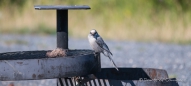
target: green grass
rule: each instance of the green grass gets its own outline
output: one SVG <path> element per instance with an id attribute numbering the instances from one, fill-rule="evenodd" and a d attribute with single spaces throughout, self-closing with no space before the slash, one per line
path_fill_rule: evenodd
<path id="1" fill-rule="evenodd" d="M 5 44 L 9 45 L 16 44 L 27 45 L 29 43 L 27 41 L 19 40 L 8 40 L 4 41 L 5 43 Z"/>
<path id="2" fill-rule="evenodd" d="M 182 0 L 121 0 L 103 0 L 87 1 L 77 0 L 79 1 L 73 0 L 67 0 L 63 1 L 59 0 L 40 0 L 36 1 L 34 0 L 23 2 L 22 5 L 17 5 L 19 0 L 14 1 L 16 2 L 11 2 L 8 0 L 2 0 L 4 4 L 0 4 L 0 33 L 4 33 L 33 34 L 56 34 L 56 16 L 55 11 L 50 10 L 46 11 L 40 10 L 34 10 L 33 5 L 56 5 L 60 4 L 65 5 L 89 5 L 91 8 L 91 10 L 74 10 L 69 11 L 69 35 L 75 37 L 87 37 L 87 35 L 91 29 L 96 29 L 100 34 L 103 38 L 119 40 L 127 40 L 144 41 L 148 42 L 153 41 L 158 41 L 162 42 L 186 44 L 191 44 L 191 8 L 190 1 L 188 0 L 180 1 Z"/>
<path id="3" fill-rule="evenodd" d="M 52 28 L 46 27 L 47 26 L 43 24 L 42 26 L 41 24 L 36 28 L 31 28 L 33 29 L 26 27 L 25 27 L 18 29 L 13 28 L 7 29 L 0 29 L 0 34 L 34 34 L 49 35 L 55 35 L 56 33 L 56 28 Z"/>

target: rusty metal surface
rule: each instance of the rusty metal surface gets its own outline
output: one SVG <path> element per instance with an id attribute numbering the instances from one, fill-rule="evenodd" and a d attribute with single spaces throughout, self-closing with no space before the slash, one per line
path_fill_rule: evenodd
<path id="1" fill-rule="evenodd" d="M 86 5 L 75 5 L 71 6 L 59 5 L 36 5 L 33 7 L 37 10 L 72 10 L 85 9 L 90 9 L 90 7 Z"/>
<path id="2" fill-rule="evenodd" d="M 101 72 L 97 72 L 97 73 L 86 76 L 87 78 L 92 79 L 109 79 L 113 80 L 111 79 L 116 80 L 132 80 L 147 79 L 167 79 L 168 77 L 168 75 L 166 71 L 161 69 L 147 68 L 119 68 L 119 71 L 116 71 L 115 68 L 103 68 L 102 67 Z"/>
<path id="3" fill-rule="evenodd" d="M 88 74 L 98 72 L 96 71 L 100 70 L 99 66 L 96 64 L 100 64 L 97 57 L 94 56 L 93 51 L 89 50 L 70 50 L 68 51 L 68 55 L 67 57 L 47 58 L 45 55 L 46 51 L 30 51 L 16 52 L 4 53 L 0 53 L 0 59 L 1 57 L 0 64 L 0 69 L 1 67 L 0 74 L 0 79 L 1 81 L 14 80 L 32 80 L 43 79 L 56 78 L 69 77 L 86 75 Z M 7 58 L 9 59 L 4 60 L 2 59 Z"/>

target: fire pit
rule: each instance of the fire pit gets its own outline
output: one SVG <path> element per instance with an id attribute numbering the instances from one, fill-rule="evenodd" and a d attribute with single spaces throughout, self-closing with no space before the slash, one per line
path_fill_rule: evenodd
<path id="1" fill-rule="evenodd" d="M 45 54 L 49 51 L 44 51 L 46 50 L 42 51 L 26 51 L 14 52 L 0 53 L 0 69 L 1 67 L 0 74 L 0 79 L 1 81 L 20 80 L 34 80 L 41 79 L 60 78 L 69 77 L 80 76 L 89 74 L 97 72 L 98 69 L 99 71 L 99 65 L 98 67 L 99 62 L 97 58 L 99 56 L 95 56 L 91 50 L 68 50 L 67 56 L 63 57 L 50 58 Z"/>
<path id="2" fill-rule="evenodd" d="M 47 79 L 57 78 L 57 86 L 79 86 L 83 85 L 88 86 L 126 86 L 128 83 L 128 86 L 178 86 L 178 83 L 176 83 L 175 79 L 169 79 L 167 72 L 165 70 L 149 68 L 119 68 L 119 71 L 113 68 L 101 68 L 100 59 L 100 54 L 95 54 L 94 51 L 81 49 L 82 50 L 72 50 L 68 49 L 68 10 L 90 9 L 90 7 L 85 5 L 79 6 L 78 5 L 72 6 L 54 5 L 56 6 L 46 6 L 36 5 L 34 9 L 41 10 L 56 10 L 57 16 L 57 48 L 68 52 L 57 56 L 53 55 L 49 57 L 51 50 L 33 51 L 22 51 L 12 52 L 0 53 L 0 81 L 30 80 Z M 167 80 L 169 82 L 163 82 Z"/>

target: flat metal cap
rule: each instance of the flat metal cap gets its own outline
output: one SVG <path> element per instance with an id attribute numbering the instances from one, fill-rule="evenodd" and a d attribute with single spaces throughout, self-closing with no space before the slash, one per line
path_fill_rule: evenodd
<path id="1" fill-rule="evenodd" d="M 89 6 L 85 5 L 75 5 L 71 6 L 61 5 L 36 5 L 33 7 L 37 10 L 74 10 L 87 9 L 91 9 Z"/>

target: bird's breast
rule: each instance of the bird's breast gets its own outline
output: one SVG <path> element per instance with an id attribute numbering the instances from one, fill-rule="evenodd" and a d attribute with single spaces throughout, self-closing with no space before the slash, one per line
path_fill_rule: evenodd
<path id="1" fill-rule="evenodd" d="M 96 39 L 94 37 L 90 36 L 88 36 L 89 42 L 91 47 L 92 47 L 95 52 L 101 52 L 102 50 L 98 44 L 96 43 Z"/>
<path id="2" fill-rule="evenodd" d="M 91 46 L 96 43 L 96 39 L 91 36 L 88 36 L 89 42 Z"/>

